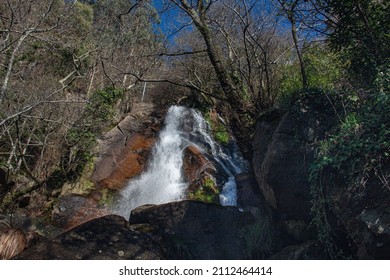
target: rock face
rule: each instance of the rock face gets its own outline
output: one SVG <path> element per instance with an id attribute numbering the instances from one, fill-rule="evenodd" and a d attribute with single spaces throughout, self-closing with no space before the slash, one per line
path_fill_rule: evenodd
<path id="1" fill-rule="evenodd" d="M 203 155 L 197 147 L 194 146 L 190 146 L 185 149 L 184 155 L 183 166 L 184 175 L 189 183 L 190 189 L 192 185 L 196 185 L 202 178 L 208 174 L 215 174 L 215 168 L 211 162 Z"/>
<path id="2" fill-rule="evenodd" d="M 117 190 L 123 187 L 124 183 L 140 174 L 144 169 L 148 156 L 150 150 L 155 142 L 155 138 L 150 138 L 141 134 L 137 133 L 130 136 L 121 149 L 114 150 L 112 155 L 113 159 L 109 168 L 107 161 L 105 164 L 105 168 L 98 168 L 105 170 L 103 171 L 99 170 L 99 175 L 103 178 L 97 181 L 98 185 L 110 189 Z"/>
<path id="3" fill-rule="evenodd" d="M 239 174 L 235 177 L 237 186 L 237 203 L 239 207 L 245 210 L 250 210 L 256 208 L 265 208 L 265 202 L 263 197 L 258 186 L 257 182 L 253 173 L 243 173 Z"/>
<path id="4" fill-rule="evenodd" d="M 159 228 L 161 239 L 167 252 L 167 259 L 244 259 L 250 256 L 245 238 L 245 228 L 254 223 L 254 219 L 251 214 L 240 212 L 237 208 L 229 207 L 223 207 L 219 205 L 193 201 L 182 201 L 159 205 L 148 205 L 139 207 L 132 211 L 130 218 L 130 224 L 142 224 L 147 223 Z"/>
<path id="5" fill-rule="evenodd" d="M 276 112 L 259 120 L 257 125 L 254 146 L 253 166 L 256 178 L 260 188 L 266 200 L 283 218 L 286 229 L 289 233 L 293 234 L 297 239 L 302 241 L 306 239 L 307 227 L 310 222 L 310 197 L 309 193 L 310 185 L 308 181 L 308 164 L 313 156 L 306 149 L 306 143 L 301 143 L 297 141 L 295 132 L 296 128 L 294 118 L 288 113 L 282 116 Z M 290 226 L 294 223 L 294 227 Z"/>
<path id="6" fill-rule="evenodd" d="M 136 104 L 134 110 L 114 128 L 105 135 L 99 143 L 99 157 L 96 162 L 94 171 L 92 175 L 92 179 L 97 186 L 116 190 L 121 189 L 126 183 L 130 179 L 140 174 L 143 170 L 148 159 L 149 153 L 155 142 L 157 134 L 162 123 L 163 110 L 158 111 L 150 104 Z"/>
<path id="7" fill-rule="evenodd" d="M 148 237 L 144 234 L 133 229 L 124 218 L 118 216 L 110 215 L 90 221 L 58 236 L 53 241 L 45 240 L 26 250 L 15 258 L 18 259 L 53 260 L 75 260 L 80 259 L 99 260 L 148 259 L 161 259 L 163 256 L 160 247 Z"/>
<path id="8" fill-rule="evenodd" d="M 329 188 L 327 193 L 331 197 L 333 202 L 330 214 L 334 215 L 336 220 L 332 225 L 335 230 L 347 232 L 348 234 L 350 246 L 357 259 L 390 259 L 390 190 L 386 189 L 380 181 L 370 177 L 364 184 L 364 194 L 352 188 L 346 188 L 342 185 L 334 184 Z M 383 167 L 383 174 L 390 174 L 390 168 Z"/>

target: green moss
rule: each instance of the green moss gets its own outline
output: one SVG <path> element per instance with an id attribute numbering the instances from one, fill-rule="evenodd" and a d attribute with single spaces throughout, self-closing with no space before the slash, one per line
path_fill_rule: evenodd
<path id="1" fill-rule="evenodd" d="M 190 198 L 188 199 L 194 200 L 201 201 L 209 203 L 219 203 L 219 190 L 215 182 L 212 178 L 208 177 L 205 177 L 202 184 L 196 191 L 190 193 L 188 197 Z"/>
<path id="2" fill-rule="evenodd" d="M 205 113 L 205 119 L 209 124 L 211 128 L 214 139 L 218 142 L 223 145 L 227 145 L 228 144 L 230 139 L 228 130 L 226 126 L 219 118 L 215 119 L 212 119 L 209 113 Z"/>
<path id="3" fill-rule="evenodd" d="M 114 204 L 114 200 L 117 193 L 115 190 L 113 190 L 105 188 L 101 190 L 101 192 L 102 196 L 99 202 L 99 205 L 104 206 L 111 206 Z"/>

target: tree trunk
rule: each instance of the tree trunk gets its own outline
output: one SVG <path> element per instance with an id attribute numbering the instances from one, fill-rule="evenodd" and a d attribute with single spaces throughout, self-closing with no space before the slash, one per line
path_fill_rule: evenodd
<path id="1" fill-rule="evenodd" d="M 302 81 L 302 86 L 305 90 L 306 89 L 308 88 L 308 84 L 305 66 L 304 63 L 301 51 L 299 47 L 298 40 L 296 24 L 295 20 L 293 16 L 289 16 L 289 20 L 290 20 L 292 26 L 291 29 L 292 37 L 294 42 L 294 46 L 296 50 L 300 66 L 301 75 Z"/>

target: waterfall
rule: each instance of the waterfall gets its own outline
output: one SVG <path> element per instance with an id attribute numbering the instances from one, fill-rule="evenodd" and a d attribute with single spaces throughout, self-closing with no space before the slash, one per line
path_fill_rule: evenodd
<path id="1" fill-rule="evenodd" d="M 211 135 L 209 126 L 202 116 L 198 111 L 184 107 L 178 106 L 172 106 L 168 111 L 165 119 L 164 128 L 160 131 L 158 139 L 152 151 L 148 165 L 143 173 L 138 177 L 130 181 L 126 187 L 121 191 L 114 207 L 114 213 L 128 218 L 131 210 L 141 205 L 148 204 L 160 204 L 183 199 L 188 185 L 185 181 L 182 170 L 184 153 L 185 148 L 191 145 L 196 146 L 208 159 L 216 164 L 223 172 L 225 179 L 224 185 L 220 194 L 220 201 L 222 205 L 236 205 L 237 196 L 236 187 L 234 176 L 244 171 L 246 164 L 234 143 L 230 149 L 223 148 L 214 141 Z"/>

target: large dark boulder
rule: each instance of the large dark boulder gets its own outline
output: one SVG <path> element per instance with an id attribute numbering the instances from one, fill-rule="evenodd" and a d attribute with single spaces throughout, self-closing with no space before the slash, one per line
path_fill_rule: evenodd
<path id="1" fill-rule="evenodd" d="M 90 221 L 64 233 L 52 240 L 45 240 L 26 250 L 15 258 L 18 259 L 43 259 L 48 260 L 52 259 L 63 260 L 75 260 L 79 259 L 100 260 L 141 259 L 163 259 L 162 249 L 145 234 L 132 228 L 124 218 L 114 215 L 110 215 Z"/>
<path id="2" fill-rule="evenodd" d="M 310 185 L 308 179 L 308 164 L 314 155 L 306 149 L 306 143 L 298 141 L 298 137 L 296 133 L 296 120 L 292 114 L 286 113 L 282 117 L 274 113 L 274 119 L 270 116 L 258 122 L 255 136 L 254 147 L 253 167 L 257 181 L 266 201 L 270 205 L 279 213 L 287 232 L 293 235 L 297 239 L 302 241 L 308 238 L 308 226 L 310 222 Z"/>
<path id="3" fill-rule="evenodd" d="M 181 201 L 160 205 L 148 205 L 142 206 L 133 210 L 130 216 L 130 224 L 143 224 L 147 223 L 159 228 L 163 243 L 167 251 L 167 258 L 172 259 L 245 259 L 251 257 L 248 236 L 246 236 L 248 229 L 256 222 L 251 213 L 240 212 L 236 207 L 223 207 L 219 205 L 193 201 Z"/>
<path id="4" fill-rule="evenodd" d="M 258 157 L 254 157 L 254 164 L 258 181 L 261 189 L 268 203 L 288 217 L 307 221 L 310 207 L 309 188 L 309 184 L 307 176 L 307 156 L 304 145 L 296 141 L 294 119 L 290 114 L 285 114 L 281 119 L 273 134 L 267 150 L 262 156 L 263 160 L 261 163 Z M 263 134 L 262 129 L 258 129 L 257 134 Z M 256 146 L 260 146 L 264 143 L 255 142 Z"/>

